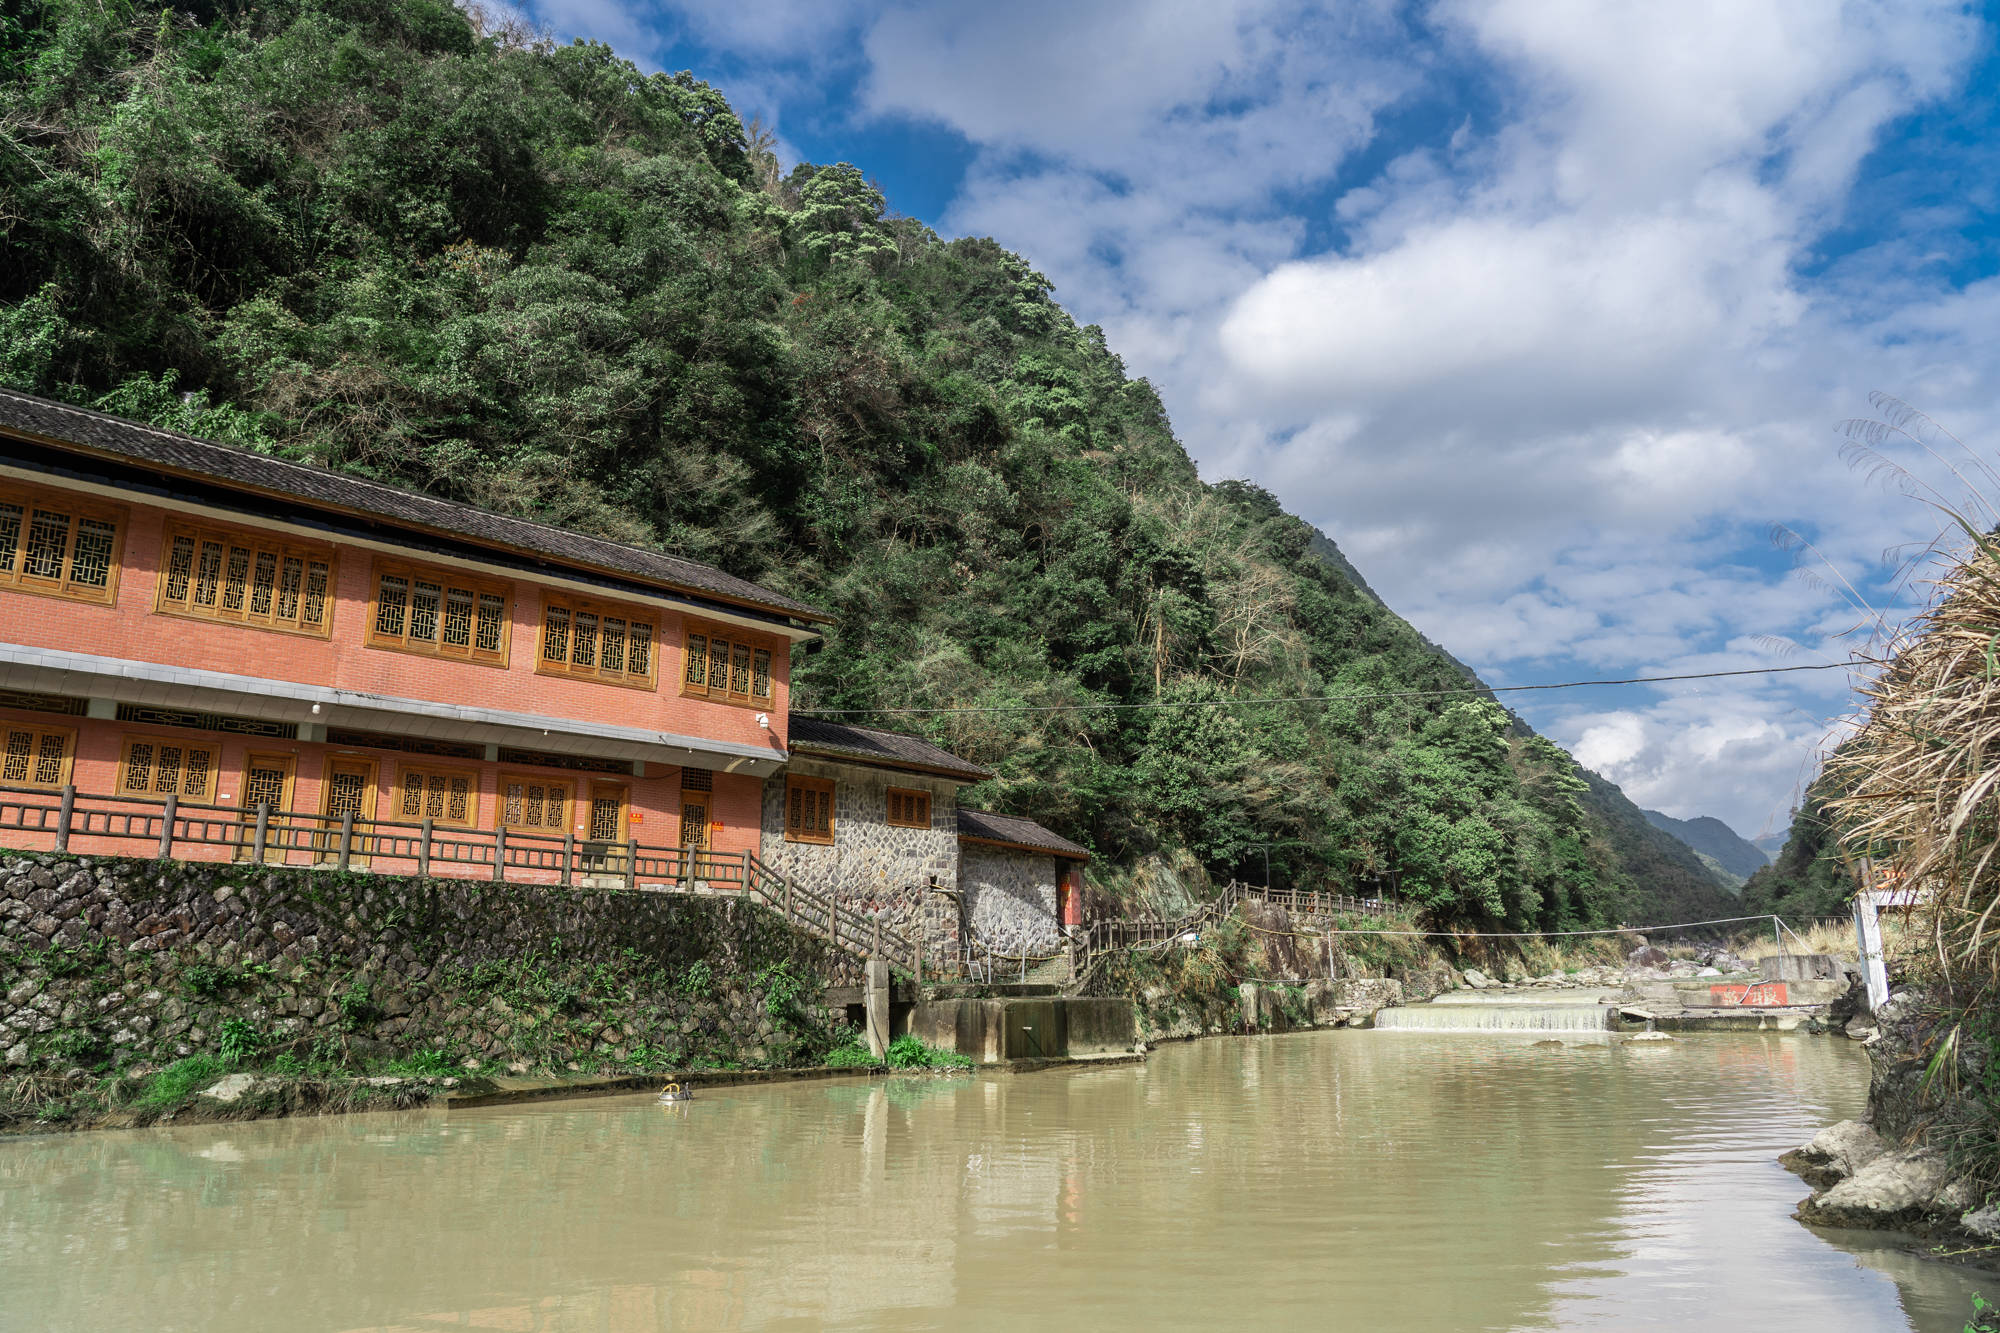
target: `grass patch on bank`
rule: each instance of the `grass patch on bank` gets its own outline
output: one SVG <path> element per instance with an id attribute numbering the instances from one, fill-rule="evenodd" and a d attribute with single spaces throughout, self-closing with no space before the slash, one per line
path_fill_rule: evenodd
<path id="1" fill-rule="evenodd" d="M 145 1085 L 133 1102 L 136 1108 L 163 1110 L 179 1105 L 227 1073 L 230 1066 L 215 1056 L 201 1054 L 183 1058 L 157 1072 Z"/>
<path id="2" fill-rule="evenodd" d="M 969 1069 L 974 1064 L 969 1057 L 931 1045 L 911 1033 L 894 1039 L 886 1051 L 886 1065 L 893 1070 L 936 1070 Z"/>

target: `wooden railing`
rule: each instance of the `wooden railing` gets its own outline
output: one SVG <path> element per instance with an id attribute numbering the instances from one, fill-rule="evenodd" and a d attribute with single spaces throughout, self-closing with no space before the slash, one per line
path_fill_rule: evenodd
<path id="1" fill-rule="evenodd" d="M 1343 912 L 1380 916 L 1389 913 L 1389 905 L 1381 899 L 1367 899 L 1315 890 L 1275 889 L 1254 885 L 1240 885 L 1241 894 L 1294 911 L 1318 915 Z"/>
<path id="2" fill-rule="evenodd" d="M 923 958 L 918 944 L 882 926 L 880 918 L 806 888 L 766 865 L 754 852 L 724 853 L 704 849 L 527 833 L 519 830 L 466 828 L 435 821 L 384 820 L 283 810 L 262 804 L 249 809 L 164 798 L 98 795 L 67 786 L 58 790 L 0 785 L 0 843 L 46 842 L 42 849 L 67 854 L 78 847 L 189 860 L 301 865 L 502 882 L 739 894 L 761 902 L 801 928 L 859 959 L 886 958 L 894 969 L 922 980 Z"/>

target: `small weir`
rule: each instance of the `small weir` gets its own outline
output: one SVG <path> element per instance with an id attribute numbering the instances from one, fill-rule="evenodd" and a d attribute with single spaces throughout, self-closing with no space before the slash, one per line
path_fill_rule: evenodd
<path id="1" fill-rule="evenodd" d="M 1602 1033 L 1612 1030 L 1614 1008 L 1598 1004 L 1448 1003 L 1385 1008 L 1376 1014 L 1375 1028 L 1389 1030 L 1488 1032 L 1543 1032 Z"/>

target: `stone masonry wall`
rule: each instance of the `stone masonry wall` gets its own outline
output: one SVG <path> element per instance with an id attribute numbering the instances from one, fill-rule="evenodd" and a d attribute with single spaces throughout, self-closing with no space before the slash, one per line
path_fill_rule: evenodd
<path id="1" fill-rule="evenodd" d="M 773 868 L 816 892 L 829 892 L 855 910 L 883 913 L 883 926 L 915 939 L 919 907 L 926 913 L 927 938 L 933 949 L 948 949 L 956 934 L 956 915 L 943 896 L 924 892 L 932 877 L 944 891 L 958 888 L 959 860 L 955 782 L 850 765 L 827 763 L 794 757 L 788 766 L 795 774 L 834 781 L 835 842 L 831 845 L 790 842 L 784 836 L 786 780 L 784 772 L 765 780 L 761 858 Z M 887 824 L 887 791 L 890 786 L 931 792 L 931 826 L 925 830 Z"/>
<path id="2" fill-rule="evenodd" d="M 226 1022 L 263 1053 L 355 1064 L 437 1050 L 455 1064 L 505 1064 L 538 1069 L 656 1068 L 708 1061 L 784 1064 L 815 1054 L 836 1018 L 819 1005 L 822 985 L 858 981 L 856 964 L 768 911 L 737 899 L 614 890 L 582 890 L 229 865 L 0 853 L 0 1071 L 126 1068 L 215 1051 Z"/>
<path id="3" fill-rule="evenodd" d="M 1052 953 L 1061 944 L 1057 920 L 1057 871 L 1054 857 L 968 842 L 961 847 L 960 880 L 973 938 L 995 951 L 1008 954 Z"/>

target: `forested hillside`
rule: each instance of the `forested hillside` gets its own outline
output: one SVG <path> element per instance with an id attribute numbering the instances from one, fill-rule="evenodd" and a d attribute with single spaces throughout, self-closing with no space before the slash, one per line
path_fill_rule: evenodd
<path id="1" fill-rule="evenodd" d="M 781 167 L 714 90 L 691 76 L 646 76 L 602 46 L 541 44 L 430 0 L 277 0 L 150 9 L 52 0 L 0 11 L 0 380 L 16 387 L 711 561 L 830 609 L 841 622 L 796 668 L 799 707 L 874 711 L 859 719 L 925 733 L 998 771 L 972 799 L 1037 817 L 1093 846 L 1107 875 L 1151 855 L 1197 861 L 1215 876 L 1271 868 L 1280 881 L 1398 892 L 1449 920 L 1546 927 L 1708 912 L 1729 904 L 1613 787 L 1593 792 L 1570 758 L 1485 699 L 1421 693 L 1465 688 L 1464 672 L 1314 548 L 1319 534 L 1253 485 L 1203 485 L 1149 384 L 1129 377 L 1097 327 L 1077 327 L 1030 265 L 986 239 L 946 240 L 893 211 L 853 165 Z"/>
<path id="2" fill-rule="evenodd" d="M 1744 911 L 1777 913 L 1794 923 L 1843 916 L 1856 886 L 1854 875 L 1841 865 L 1836 832 L 1826 808 L 1828 801 L 1839 794 L 1837 785 L 1823 775 L 1809 787 L 1793 818 L 1785 843 L 1772 863 L 1749 877 L 1743 892 Z"/>

